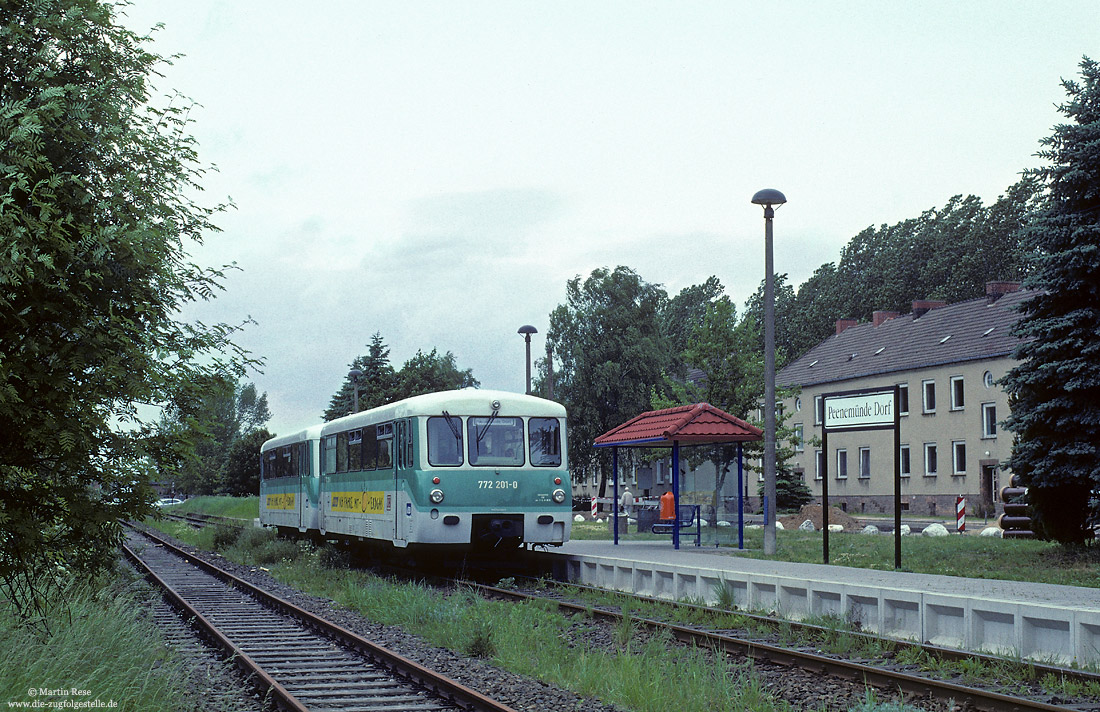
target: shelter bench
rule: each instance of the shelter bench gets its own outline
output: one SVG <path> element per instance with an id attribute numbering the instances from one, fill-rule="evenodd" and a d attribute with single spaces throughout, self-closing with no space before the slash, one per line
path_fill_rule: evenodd
<path id="1" fill-rule="evenodd" d="M 678 523 L 681 534 L 695 537 L 695 546 L 701 546 L 701 524 L 699 519 L 700 507 L 696 505 L 682 505 L 677 508 L 677 520 L 668 519 L 655 521 L 651 527 L 651 532 L 655 534 L 671 534 L 674 530 L 674 524 Z"/>

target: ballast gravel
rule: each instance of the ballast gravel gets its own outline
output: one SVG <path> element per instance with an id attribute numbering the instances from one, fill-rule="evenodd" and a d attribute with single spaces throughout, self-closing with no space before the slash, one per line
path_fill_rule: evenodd
<path id="1" fill-rule="evenodd" d="M 551 684 L 500 669 L 481 659 L 467 657 L 454 651 L 433 646 L 397 627 L 372 622 L 355 613 L 339 607 L 331 600 L 312 596 L 277 581 L 262 569 L 237 564 L 215 553 L 197 549 L 157 532 L 198 558 L 202 558 L 298 606 L 327 619 L 428 668 L 443 673 L 457 682 L 510 706 L 518 712 L 625 712 L 624 708 L 581 696 Z M 866 687 L 834 678 L 827 675 L 765 662 L 754 662 L 751 670 L 770 694 L 788 704 L 792 710 L 843 712 L 859 706 L 866 699 Z M 615 632 L 612 625 L 598 619 L 576 619 L 570 634 L 578 643 L 615 652 Z M 962 709 L 931 700 L 910 698 L 903 701 L 914 708 L 945 712 Z M 883 701 L 888 695 L 878 694 L 878 700 Z"/>

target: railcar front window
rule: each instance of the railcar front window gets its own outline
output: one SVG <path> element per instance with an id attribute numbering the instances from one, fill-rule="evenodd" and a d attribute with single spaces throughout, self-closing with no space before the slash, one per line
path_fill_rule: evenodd
<path id="1" fill-rule="evenodd" d="M 525 461 L 523 441 L 523 424 L 521 418 L 503 418 L 491 416 L 487 417 L 470 417 L 467 421 L 467 436 L 469 443 L 469 461 L 471 465 L 490 466 L 522 466 Z"/>
<path id="2" fill-rule="evenodd" d="M 428 463 L 433 466 L 454 466 L 461 465 L 463 461 L 463 448 L 461 419 L 455 416 L 434 416 L 427 419 L 428 447 Z"/>
<path id="3" fill-rule="evenodd" d="M 556 467 L 561 465 L 560 429 L 560 422 L 555 418 L 537 418 L 531 417 L 528 422 L 531 462 L 532 466 Z"/>

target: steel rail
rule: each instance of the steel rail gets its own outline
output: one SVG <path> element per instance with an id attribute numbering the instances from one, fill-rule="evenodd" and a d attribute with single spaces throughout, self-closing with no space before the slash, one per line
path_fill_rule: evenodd
<path id="1" fill-rule="evenodd" d="M 728 610 L 621 591 L 612 591 L 583 584 L 569 582 L 562 584 L 571 588 L 605 594 L 609 592 L 644 602 L 696 612 L 733 615 L 770 626 L 782 624 L 796 630 L 803 630 L 825 634 L 839 633 L 866 643 L 888 645 L 903 648 L 919 649 L 941 659 L 954 661 L 972 660 L 992 665 L 1005 664 L 1018 664 L 1026 667 L 1039 675 L 1051 675 L 1063 677 L 1079 682 L 1100 685 L 1100 673 L 1054 665 L 1037 661 L 1009 658 L 983 653 L 881 636 L 865 632 L 831 628 L 825 626 L 793 620 L 772 617 L 736 610 Z"/>
<path id="2" fill-rule="evenodd" d="M 257 598 L 265 605 L 297 619 L 309 627 L 365 656 L 381 667 L 410 681 L 461 708 L 473 712 L 515 712 L 512 708 L 444 676 L 268 592 L 196 556 L 149 532 L 136 530 L 160 546 L 219 579 Z M 256 672 L 258 677 L 272 692 L 282 704 L 284 692 L 287 698 L 286 707 L 296 711 L 306 709 L 239 649 L 233 646 L 233 654 L 240 656 L 241 664 L 250 664 L 249 672 Z M 214 626 L 172 591 L 172 598 L 185 604 L 189 615 L 193 614 L 204 628 Z M 233 645 L 223 634 L 213 633 L 215 639 Z M 136 559 L 137 555 L 124 545 L 128 558 Z M 158 585 L 170 591 L 170 587 L 157 576 Z M 143 570 L 152 572 L 141 562 Z"/>
<path id="3" fill-rule="evenodd" d="M 668 630 L 678 641 L 715 647 L 727 653 L 762 659 L 783 665 L 808 669 L 879 687 L 971 705 L 977 709 L 993 712 L 1065 712 L 1076 708 L 1054 705 L 1039 701 L 1022 699 L 996 692 L 918 676 L 898 671 L 890 671 L 855 662 L 785 648 L 761 642 L 745 640 L 716 632 L 701 630 L 641 617 L 629 617 L 652 630 Z M 578 614 L 598 616 L 614 621 L 621 621 L 624 614 L 567 601 L 476 583 L 461 581 L 460 583 L 496 596 L 520 600 L 552 601 L 562 609 Z"/>

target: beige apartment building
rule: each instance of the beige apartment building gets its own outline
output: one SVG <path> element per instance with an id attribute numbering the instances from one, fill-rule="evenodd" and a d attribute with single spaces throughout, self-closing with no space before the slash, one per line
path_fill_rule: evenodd
<path id="1" fill-rule="evenodd" d="M 1014 282 L 989 282 L 986 297 L 950 305 L 934 301 L 913 301 L 911 314 L 876 312 L 870 324 L 844 319 L 836 321 L 836 333 L 777 373 L 779 386 L 801 386 L 801 394 L 782 403 L 801 439 L 792 465 L 820 501 L 824 460 L 828 457 L 829 503 L 853 514 L 894 511 L 894 435 L 892 429 L 829 433 L 828 452 L 821 451 L 822 396 L 837 392 L 899 386 L 901 491 L 903 512 L 954 518 L 957 496 L 964 495 L 969 516 L 991 516 L 1000 511 L 998 493 L 1009 481 L 1003 465 L 1011 453 L 1012 435 L 1001 426 L 1009 413 L 1008 397 L 997 382 L 1017 363 L 1011 356 L 1018 341 L 1011 329 L 1021 316 L 1016 307 L 1032 295 Z"/>

